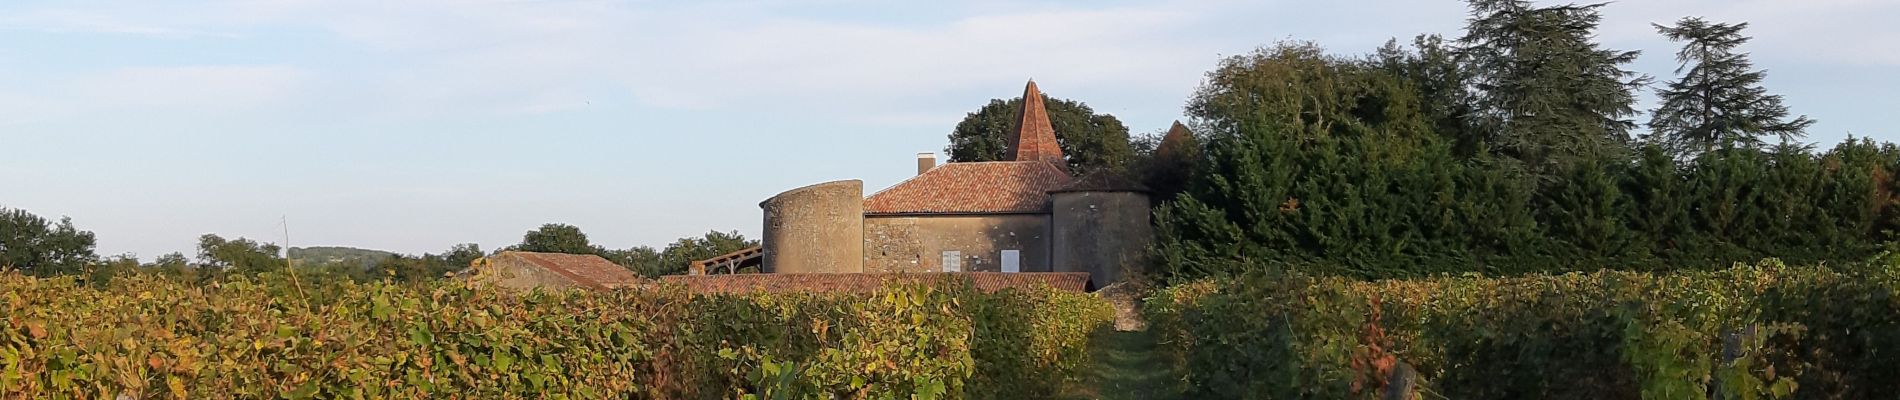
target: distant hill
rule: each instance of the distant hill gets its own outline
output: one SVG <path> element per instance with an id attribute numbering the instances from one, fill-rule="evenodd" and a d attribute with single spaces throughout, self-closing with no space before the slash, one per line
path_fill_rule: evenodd
<path id="1" fill-rule="evenodd" d="M 317 247 L 293 247 L 288 250 L 288 257 L 304 265 L 331 264 L 345 264 L 367 266 L 372 264 L 376 261 L 396 255 L 396 253 L 386 251 L 336 246 L 321 246 Z"/>

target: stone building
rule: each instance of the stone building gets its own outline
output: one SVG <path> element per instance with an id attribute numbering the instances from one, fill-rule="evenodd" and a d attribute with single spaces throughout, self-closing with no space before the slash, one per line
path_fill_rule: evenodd
<path id="1" fill-rule="evenodd" d="M 1149 202 L 1145 187 L 1107 171 L 1071 178 L 1037 85 L 1031 80 L 1025 89 L 1022 113 L 1009 140 L 1008 161 L 936 163 L 931 153 L 919 154 L 917 176 L 864 197 L 861 180 L 846 180 L 822 183 L 790 190 L 763 201 L 762 273 L 944 272 L 1087 272 L 1096 288 L 1120 279 L 1123 268 L 1139 261 L 1151 238 Z"/>
<path id="2" fill-rule="evenodd" d="M 596 255 L 585 255 L 515 251 L 504 251 L 493 255 L 477 259 L 471 263 L 470 276 L 474 280 L 514 289 L 553 288 L 581 288 L 597 290 L 609 290 L 638 285 L 641 281 L 640 277 L 629 270 Z"/>

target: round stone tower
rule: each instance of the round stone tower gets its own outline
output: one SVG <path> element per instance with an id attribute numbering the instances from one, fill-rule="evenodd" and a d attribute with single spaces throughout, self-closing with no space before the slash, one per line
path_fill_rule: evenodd
<path id="1" fill-rule="evenodd" d="M 764 216 L 761 273 L 853 273 L 862 271 L 863 257 L 863 197 L 862 182 L 858 180 L 843 180 L 816 184 L 783 192 L 760 203 Z"/>
<path id="2" fill-rule="evenodd" d="M 1052 266 L 1056 272 L 1086 272 L 1090 274 L 1090 284 L 1094 289 L 1120 281 L 1128 269 L 1144 268 L 1147 249 L 1152 239 L 1150 198 L 1147 189 L 1138 183 L 1113 173 L 1097 172 L 1086 175 L 1065 187 L 1051 192 L 1053 244 Z"/>

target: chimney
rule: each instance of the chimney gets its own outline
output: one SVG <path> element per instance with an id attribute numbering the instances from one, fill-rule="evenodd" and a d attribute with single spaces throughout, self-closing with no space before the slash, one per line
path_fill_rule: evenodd
<path id="1" fill-rule="evenodd" d="M 917 153 L 917 174 L 920 175 L 928 171 L 936 166 L 936 161 L 934 153 L 927 152 Z"/>

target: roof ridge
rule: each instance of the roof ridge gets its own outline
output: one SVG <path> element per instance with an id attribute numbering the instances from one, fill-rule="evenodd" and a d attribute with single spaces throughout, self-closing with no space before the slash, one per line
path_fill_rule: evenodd
<path id="1" fill-rule="evenodd" d="M 866 214 L 911 213 L 915 212 L 938 213 L 982 213 L 1047 212 L 1046 196 L 1049 190 L 1061 187 L 1071 182 L 1072 178 L 1054 163 L 1038 161 L 998 161 L 974 163 L 947 163 L 878 191 L 864 199 Z"/>
<path id="2" fill-rule="evenodd" d="M 1051 164 L 1046 162 L 1028 161 L 995 160 L 993 161 L 946 162 L 922 173 L 911 176 L 884 188 L 865 196 L 866 199 L 873 197 L 895 188 L 902 186 L 906 183 L 946 167 L 957 166 L 989 165 L 1006 164 Z M 1058 171 L 1062 170 L 1058 167 Z"/>
<path id="3" fill-rule="evenodd" d="M 629 270 L 595 254 L 579 254 L 548 252 L 539 252 L 515 250 L 505 250 L 488 257 L 511 256 L 539 268 L 567 278 L 579 286 L 600 289 L 611 289 L 638 281 L 640 277 Z M 599 273 L 604 273 L 617 276 L 603 276 Z"/>
<path id="4" fill-rule="evenodd" d="M 936 171 L 945 166 L 957 163 L 945 163 L 945 164 L 934 167 L 922 173 L 916 174 L 898 182 L 865 196 L 864 199 L 867 200 L 878 195 L 899 187 L 909 182 L 917 179 L 931 172 Z"/>

